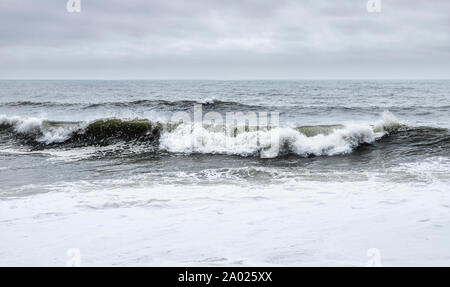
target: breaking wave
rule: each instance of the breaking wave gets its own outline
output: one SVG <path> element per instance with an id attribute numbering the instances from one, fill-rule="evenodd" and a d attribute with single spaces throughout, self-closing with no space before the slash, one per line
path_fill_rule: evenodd
<path id="1" fill-rule="evenodd" d="M 131 142 L 135 141 L 148 142 L 153 142 L 158 140 L 163 126 L 159 123 L 152 123 L 151 121 L 138 119 L 132 120 L 108 119 L 100 119 L 88 123 L 80 122 L 67 122 L 49 121 L 37 118 L 26 118 L 14 117 L 10 118 L 4 117 L 0 117 L 0 129 L 2 133 L 6 132 L 25 143 L 36 148 L 40 148 L 64 145 L 79 146 L 90 146 L 94 145 L 103 146 L 112 144 L 121 141 Z"/>
<path id="2" fill-rule="evenodd" d="M 329 156 L 347 154 L 364 145 L 370 145 L 386 137 L 395 136 L 402 138 L 404 143 L 409 143 L 409 134 L 412 138 L 431 133 L 435 136 L 425 139 L 424 143 L 433 144 L 448 145 L 449 137 L 447 130 L 428 127 L 410 127 L 400 124 L 396 118 L 390 112 L 385 112 L 378 121 L 371 123 L 357 123 L 341 125 L 324 125 L 295 127 L 282 127 L 259 129 L 255 127 L 247 127 L 241 130 L 235 127 L 209 126 L 198 124 L 176 123 L 155 123 L 145 119 L 124 120 L 118 119 L 101 119 L 90 122 L 63 122 L 51 121 L 35 118 L 6 117 L 0 115 L 0 132 L 3 139 L 8 138 L 30 146 L 33 150 L 60 147 L 106 146 L 120 142 L 128 144 L 147 144 L 162 152 L 190 154 L 217 154 L 247 156 L 259 156 L 269 158 L 290 154 L 306 157 L 315 156 Z"/>
<path id="3" fill-rule="evenodd" d="M 201 125 L 180 125 L 171 132 L 163 134 L 160 140 L 160 147 L 170 152 L 239 155 L 246 156 L 257 155 L 270 158 L 285 154 L 294 154 L 306 157 L 311 156 L 334 155 L 351 153 L 354 149 L 363 144 L 369 144 L 389 134 L 398 130 L 401 126 L 393 115 L 389 113 L 384 113 L 382 120 L 373 125 L 367 124 L 336 125 L 326 126 L 312 126 L 293 128 L 281 127 L 265 130 L 250 130 L 236 134 L 232 131 L 228 133 L 220 132 L 215 132 L 208 128 Z"/>

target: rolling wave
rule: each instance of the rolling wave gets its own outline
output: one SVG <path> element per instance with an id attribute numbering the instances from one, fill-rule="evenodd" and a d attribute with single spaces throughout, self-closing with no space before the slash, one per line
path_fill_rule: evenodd
<path id="1" fill-rule="evenodd" d="M 90 146 L 106 146 L 118 143 L 137 144 L 144 144 L 154 147 L 161 152 L 192 154 L 218 154 L 248 156 L 274 157 L 290 154 L 304 157 L 317 156 L 329 156 L 347 154 L 364 145 L 371 145 L 385 138 L 390 138 L 398 145 L 408 145 L 417 147 L 434 145 L 444 149 L 448 149 L 450 138 L 448 130 L 430 127 L 409 127 L 398 122 L 396 118 L 390 113 L 382 113 L 381 119 L 373 123 L 363 123 L 291 127 L 260 128 L 254 127 L 241 128 L 228 126 L 209 126 L 198 124 L 152 122 L 145 119 L 122 120 L 118 119 L 100 119 L 89 122 L 60 122 L 34 118 L 28 118 L 0 116 L 0 134 L 3 142 L 12 140 L 21 145 L 28 145 L 32 150 L 62 147 L 66 148 Z M 276 143 L 277 149 L 272 149 Z"/>

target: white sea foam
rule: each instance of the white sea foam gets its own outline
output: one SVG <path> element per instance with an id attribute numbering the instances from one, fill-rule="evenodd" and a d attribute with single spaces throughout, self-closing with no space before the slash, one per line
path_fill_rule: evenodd
<path id="1" fill-rule="evenodd" d="M 161 148 L 170 152 L 185 153 L 202 153 L 240 155 L 245 156 L 259 153 L 270 148 L 274 138 L 279 138 L 280 153 L 294 153 L 302 156 L 317 155 L 315 156 L 346 154 L 350 153 L 361 144 L 368 143 L 372 143 L 382 137 L 394 127 L 399 125 L 398 120 L 390 113 L 386 112 L 382 114 L 382 119 L 374 124 L 358 123 L 347 124 L 341 128 L 337 128 L 328 134 L 319 134 L 315 136 L 308 137 L 297 130 L 292 128 L 281 127 L 263 131 L 250 131 L 238 133 L 237 135 L 231 136 L 227 133 L 214 131 L 199 124 L 183 124 L 179 126 L 173 131 L 164 133 L 161 138 L 160 143 Z M 269 157 L 277 156 L 276 152 Z"/>
<path id="2" fill-rule="evenodd" d="M 6 115 L 1 115 L 0 118 L 0 124 L 5 124 L 12 125 L 17 133 L 27 133 L 35 131 L 40 129 L 42 125 L 43 119 L 31 117 L 32 118 L 24 118 L 16 116 L 10 117 L 4 116 Z"/>
<path id="3" fill-rule="evenodd" d="M 448 181 L 429 181 L 425 187 L 407 182 L 380 181 L 377 176 L 369 176 L 365 180 L 327 181 L 295 180 L 291 178 L 272 184 L 252 186 L 221 184 L 211 186 L 168 184 L 155 184 L 152 180 L 133 176 L 129 178 L 66 182 L 57 182 L 46 185 L 35 184 L 23 187 L 22 193 L 28 192 L 34 196 L 11 198 L 0 202 L 3 226 L 0 265 L 48 265 L 65 266 L 67 249 L 75 247 L 81 251 L 83 266 L 113 265 L 144 266 L 187 264 L 205 266 L 227 265 L 314 266 L 318 265 L 363 266 L 367 263 L 366 250 L 374 247 L 381 250 L 383 266 L 424 265 L 448 265 L 448 208 L 449 195 L 447 191 Z M 357 171 L 343 171 L 350 178 L 358 175 Z M 40 230 L 43 235 L 29 236 L 33 230 Z"/>

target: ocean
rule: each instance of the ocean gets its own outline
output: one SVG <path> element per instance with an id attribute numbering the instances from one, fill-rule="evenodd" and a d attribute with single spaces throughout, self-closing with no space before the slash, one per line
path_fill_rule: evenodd
<path id="1" fill-rule="evenodd" d="M 450 80 L 305 81 L 64 81 L 0 80 L 0 266 L 64 266 L 68 265 L 99 266 L 400 266 L 422 265 L 437 266 L 450 264 Z M 226 119 L 230 113 L 256 114 L 256 122 L 249 118 L 244 129 L 232 128 Z M 195 107 L 224 120 L 207 126 L 194 121 Z M 261 126 L 261 116 L 267 115 L 271 124 L 271 115 L 278 115 L 276 125 Z M 175 122 L 174 114 L 191 116 L 192 122 Z M 272 146 L 275 133 L 278 145 L 276 152 L 267 153 Z"/>

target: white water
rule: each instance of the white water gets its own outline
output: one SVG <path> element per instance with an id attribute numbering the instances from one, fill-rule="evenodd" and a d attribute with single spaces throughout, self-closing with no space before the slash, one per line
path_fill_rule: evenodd
<path id="1" fill-rule="evenodd" d="M 276 157 L 279 150 L 288 149 L 287 151 L 303 156 L 313 155 L 318 156 L 326 155 L 330 156 L 334 155 L 351 153 L 355 148 L 364 143 L 371 143 L 385 135 L 387 131 L 391 128 L 399 125 L 398 120 L 390 113 L 386 112 L 382 114 L 382 119 L 374 124 L 366 123 L 350 123 L 341 128 L 337 128 L 329 134 L 319 134 L 315 136 L 309 137 L 292 128 L 277 128 L 266 131 L 252 131 L 239 133 L 235 136 L 231 136 L 225 132 L 216 132 L 201 125 L 184 124 L 179 126 L 173 131 L 164 133 L 161 138 L 160 143 L 160 147 L 170 152 L 185 153 L 195 153 L 218 154 L 239 155 L 246 156 L 254 154 L 262 150 L 270 149 L 275 140 L 279 139 L 279 149 L 265 157 Z"/>
<path id="2" fill-rule="evenodd" d="M 0 115 L 0 124 L 7 124 L 12 125 L 16 133 L 23 134 L 40 133 L 41 135 L 37 140 L 44 143 L 48 144 L 52 143 L 61 142 L 69 138 L 70 134 L 81 126 L 77 125 L 67 126 L 61 127 L 53 127 L 51 128 L 44 125 L 45 121 L 43 118 L 29 117 L 31 118 L 15 116 L 13 117 L 8 117 L 4 115 Z"/>

